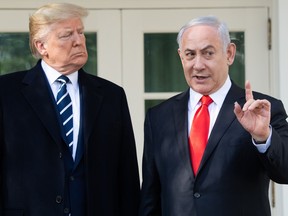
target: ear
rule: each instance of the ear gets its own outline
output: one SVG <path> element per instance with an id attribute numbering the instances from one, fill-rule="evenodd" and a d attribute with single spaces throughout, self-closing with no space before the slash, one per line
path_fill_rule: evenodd
<path id="1" fill-rule="evenodd" d="M 181 60 L 182 62 L 183 60 L 183 58 L 182 53 L 179 47 L 178 50 L 178 54 Z"/>
<path id="2" fill-rule="evenodd" d="M 234 43 L 230 43 L 227 48 L 227 63 L 229 66 L 233 64 L 236 53 L 236 45 Z"/>
<path id="3" fill-rule="evenodd" d="M 48 54 L 46 47 L 46 46 L 45 42 L 37 41 L 35 41 L 34 44 L 36 48 L 42 57 L 43 56 L 47 56 Z"/>
<path id="4" fill-rule="evenodd" d="M 183 68 L 184 66 L 184 61 L 183 54 L 180 49 L 179 47 L 178 49 L 178 54 L 180 58 L 182 66 Z"/>

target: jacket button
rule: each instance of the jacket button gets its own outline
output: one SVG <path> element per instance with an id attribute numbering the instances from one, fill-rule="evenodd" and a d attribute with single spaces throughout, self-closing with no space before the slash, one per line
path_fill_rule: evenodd
<path id="1" fill-rule="evenodd" d="M 66 214 L 70 213 L 70 212 L 69 208 L 64 208 L 64 213 Z"/>
<path id="2" fill-rule="evenodd" d="M 194 192 L 194 197 L 198 199 L 199 198 L 202 196 L 200 194 L 196 192 L 195 194 Z"/>
<path id="3" fill-rule="evenodd" d="M 62 159 L 62 152 L 59 153 L 59 158 Z"/>
<path id="4" fill-rule="evenodd" d="M 62 196 L 58 195 L 57 197 L 56 195 L 56 203 L 60 204 L 62 201 Z"/>

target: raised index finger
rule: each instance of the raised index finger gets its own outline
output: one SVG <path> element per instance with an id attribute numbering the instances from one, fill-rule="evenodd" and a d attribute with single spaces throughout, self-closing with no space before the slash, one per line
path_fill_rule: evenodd
<path id="1" fill-rule="evenodd" d="M 253 96 L 250 82 L 248 79 L 245 84 L 246 99 L 246 101 L 251 100 L 249 99 L 254 99 Z"/>

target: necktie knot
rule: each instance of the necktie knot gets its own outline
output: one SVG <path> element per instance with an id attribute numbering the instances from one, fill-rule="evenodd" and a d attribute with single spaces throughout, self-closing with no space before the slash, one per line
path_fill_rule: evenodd
<path id="1" fill-rule="evenodd" d="M 67 76 L 63 75 L 61 75 L 61 76 L 57 78 L 57 81 L 61 83 L 62 84 L 66 84 L 70 82 L 69 78 Z"/>
<path id="2" fill-rule="evenodd" d="M 201 104 L 208 106 L 213 102 L 213 101 L 210 97 L 209 95 L 206 95 L 202 96 L 202 97 L 200 101 L 201 101 Z"/>

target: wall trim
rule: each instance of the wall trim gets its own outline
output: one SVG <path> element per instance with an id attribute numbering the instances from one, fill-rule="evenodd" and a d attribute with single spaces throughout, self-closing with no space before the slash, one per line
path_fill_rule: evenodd
<path id="1" fill-rule="evenodd" d="M 176 9 L 199 8 L 224 8 L 239 7 L 243 8 L 250 7 L 264 7 L 271 6 L 273 0 L 217 0 L 219 1 L 211 0 L 193 0 L 195 1 L 187 0 L 93 0 L 95 1 L 87 0 L 71 0 L 68 2 L 77 4 L 90 9 L 146 9 L 158 8 L 165 9 Z M 29 0 L 0 0 L 0 9 L 34 9 L 51 2 L 52 1 L 46 0 L 41 1 Z M 55 0 L 54 2 L 64 2 Z"/>

